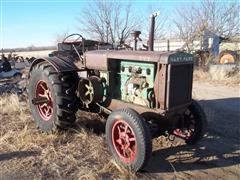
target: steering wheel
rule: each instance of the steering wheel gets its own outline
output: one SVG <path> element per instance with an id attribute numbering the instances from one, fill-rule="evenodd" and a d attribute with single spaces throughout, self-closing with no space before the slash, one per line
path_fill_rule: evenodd
<path id="1" fill-rule="evenodd" d="M 74 43 L 77 42 L 81 37 L 83 40 L 83 36 L 80 34 L 74 33 L 76 34 L 71 34 L 63 39 L 62 43 Z M 70 38 L 74 36 L 76 36 L 75 40 L 69 41 L 68 42 L 69 38 Z M 82 43 L 82 40 L 81 41 Z"/>
<path id="2" fill-rule="evenodd" d="M 62 44 L 67 43 L 71 44 L 71 45 L 74 49 L 76 53 L 83 64 L 84 59 L 83 58 L 77 49 L 77 48 L 74 43 L 79 42 L 79 43 L 78 47 L 82 46 L 82 54 L 85 48 L 84 47 L 84 39 L 82 35 L 80 34 L 74 33 L 76 34 L 71 34 L 65 38 L 63 39 Z M 66 41 L 70 38 L 74 36 L 76 36 L 75 40 L 70 41 Z M 78 40 L 81 38 L 81 41 Z"/>

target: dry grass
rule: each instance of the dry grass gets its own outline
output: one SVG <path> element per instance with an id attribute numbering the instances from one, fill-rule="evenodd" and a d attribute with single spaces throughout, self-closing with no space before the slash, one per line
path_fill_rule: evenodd
<path id="1" fill-rule="evenodd" d="M 214 83 L 218 83 L 230 86 L 239 86 L 240 84 L 240 73 L 239 66 L 227 65 L 211 65 L 208 67 L 202 68 L 198 68 L 194 70 L 194 80 L 198 80 L 211 82 Z"/>
<path id="2" fill-rule="evenodd" d="M 1 97 L 0 98 L 0 115 L 1 119 L 0 134 L 0 173 L 3 179 L 32 179 L 97 179 L 101 178 L 128 179 L 136 179 L 135 175 L 119 166 L 116 164 L 107 151 L 102 130 L 101 121 L 98 121 L 99 124 L 94 124 L 99 117 L 90 114 L 79 112 L 81 114 L 75 127 L 67 131 L 50 134 L 42 133 L 38 130 L 36 128 L 32 120 L 26 100 L 24 97 L 19 97 L 16 95 L 6 95 Z M 93 120 L 92 124 L 86 124 L 88 120 Z"/>

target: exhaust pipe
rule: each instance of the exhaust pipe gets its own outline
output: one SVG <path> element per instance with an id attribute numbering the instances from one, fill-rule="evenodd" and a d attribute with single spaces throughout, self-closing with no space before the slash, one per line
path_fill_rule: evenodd
<path id="1" fill-rule="evenodd" d="M 150 51 L 154 51 L 154 38 L 155 22 L 155 18 L 160 15 L 160 14 L 159 10 L 158 12 L 156 12 L 150 15 L 151 20 L 150 21 L 150 26 L 149 35 L 148 46 L 148 50 Z"/>
<path id="2" fill-rule="evenodd" d="M 139 36 L 141 33 L 141 31 L 134 31 L 130 34 L 132 35 L 134 40 L 134 44 L 133 51 L 136 51 L 137 49 L 137 44 L 138 40 L 142 41 L 140 37 Z"/>

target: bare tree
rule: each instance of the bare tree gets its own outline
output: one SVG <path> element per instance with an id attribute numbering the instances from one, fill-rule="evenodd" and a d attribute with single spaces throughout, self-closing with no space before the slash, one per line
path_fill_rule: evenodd
<path id="1" fill-rule="evenodd" d="M 81 24 L 80 26 L 80 30 L 88 34 L 92 37 L 96 38 L 100 41 L 104 42 L 111 43 L 119 42 L 120 44 L 124 43 L 129 36 L 132 30 L 137 29 L 137 24 L 133 15 L 131 12 L 131 4 L 124 5 L 116 1 L 101 1 L 95 0 L 97 1 L 89 3 L 87 8 L 82 11 L 81 16 L 79 20 Z"/>
<path id="2" fill-rule="evenodd" d="M 238 1 L 232 2 L 234 1 L 222 1 L 204 0 L 199 4 L 194 4 L 190 7 L 181 7 L 176 10 L 176 15 L 177 17 L 174 21 L 177 28 L 177 35 L 184 40 L 187 44 L 194 40 L 203 33 L 203 31 L 207 30 L 219 36 L 226 37 L 233 36 L 240 32 L 240 19 L 239 10 L 240 6 Z"/>

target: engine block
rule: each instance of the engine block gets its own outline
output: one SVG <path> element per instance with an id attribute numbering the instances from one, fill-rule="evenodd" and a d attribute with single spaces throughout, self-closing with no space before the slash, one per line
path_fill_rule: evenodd
<path id="1" fill-rule="evenodd" d="M 154 95 L 153 91 L 155 72 L 155 67 L 154 63 L 145 63 L 139 62 L 125 61 L 125 60 L 120 62 L 120 73 L 119 71 L 120 79 L 121 100 L 135 104 L 136 104 L 148 107 L 153 107 L 154 105 L 154 101 L 152 96 Z"/>

